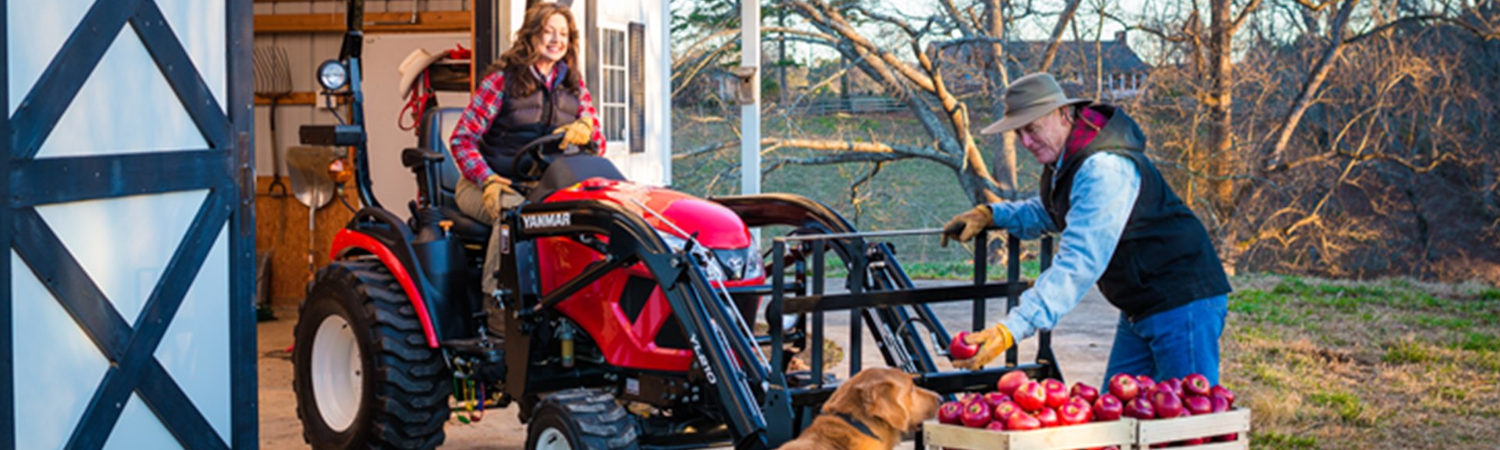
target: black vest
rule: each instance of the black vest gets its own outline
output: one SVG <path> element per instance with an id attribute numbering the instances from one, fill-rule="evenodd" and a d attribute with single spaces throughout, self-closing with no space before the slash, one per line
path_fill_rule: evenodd
<path id="1" fill-rule="evenodd" d="M 480 152 L 486 162 L 495 173 L 508 178 L 514 177 L 514 157 L 523 145 L 533 140 L 550 134 L 556 128 L 577 120 L 580 101 L 578 97 L 558 85 L 564 80 L 569 67 L 559 62 L 553 85 L 541 87 L 528 96 L 514 98 L 508 97 L 503 99 L 501 108 L 484 134 L 480 143 Z M 535 76 L 529 73 L 525 76 Z"/>
<path id="2" fill-rule="evenodd" d="M 1097 285 L 1107 299 L 1133 321 L 1186 304 L 1194 300 L 1225 294 L 1231 291 L 1226 275 L 1204 227 L 1194 214 L 1175 194 L 1145 154 L 1145 138 L 1138 126 L 1128 115 L 1110 105 L 1096 104 L 1088 106 L 1110 118 L 1091 143 L 1077 153 L 1065 159 L 1061 168 L 1055 170 L 1050 164 L 1043 169 L 1040 199 L 1059 230 L 1065 228 L 1074 177 L 1084 161 L 1100 152 L 1122 155 L 1132 161 L 1141 178 L 1139 193 L 1114 253 Z"/>

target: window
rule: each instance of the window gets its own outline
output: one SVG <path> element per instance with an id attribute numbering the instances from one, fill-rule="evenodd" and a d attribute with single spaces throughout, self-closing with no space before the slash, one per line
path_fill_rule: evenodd
<path id="1" fill-rule="evenodd" d="M 626 55 L 627 48 L 626 33 L 623 29 L 601 28 L 601 43 L 600 47 L 601 57 L 601 85 L 598 89 L 599 95 L 599 111 L 603 135 L 610 142 L 624 141 L 627 136 L 627 111 L 628 107 L 627 88 L 628 65 Z"/>

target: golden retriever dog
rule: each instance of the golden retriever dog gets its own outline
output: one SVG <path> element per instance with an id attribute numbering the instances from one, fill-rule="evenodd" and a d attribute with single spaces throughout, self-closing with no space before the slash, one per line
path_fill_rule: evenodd
<path id="1" fill-rule="evenodd" d="M 863 370 L 839 386 L 822 407 L 821 413 L 798 438 L 783 445 L 781 450 L 823 450 L 838 449 L 861 450 L 890 450 L 899 442 L 904 432 L 913 431 L 924 421 L 935 417 L 941 399 L 935 392 L 915 386 L 911 374 L 892 368 L 872 368 Z"/>

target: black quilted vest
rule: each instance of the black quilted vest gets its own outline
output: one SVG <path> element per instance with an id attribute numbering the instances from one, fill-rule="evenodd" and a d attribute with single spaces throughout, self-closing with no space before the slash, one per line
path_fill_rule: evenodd
<path id="1" fill-rule="evenodd" d="M 564 79 L 569 68 L 560 62 L 556 64 L 557 73 L 551 86 L 543 86 L 528 96 L 516 98 L 508 97 L 503 99 L 501 108 L 480 141 L 480 151 L 485 161 L 495 173 L 508 178 L 514 177 L 513 158 L 524 144 L 549 134 L 558 127 L 578 120 L 579 98 L 559 85 Z"/>
<path id="2" fill-rule="evenodd" d="M 1141 178 L 1140 190 L 1115 251 L 1097 285 L 1107 299 L 1133 321 L 1180 306 L 1198 299 L 1227 294 L 1230 290 L 1226 275 L 1204 227 L 1194 214 L 1177 196 L 1145 154 L 1146 140 L 1138 125 L 1126 114 L 1109 105 L 1095 104 L 1087 106 L 1109 118 L 1094 140 L 1076 154 L 1065 159 L 1062 166 L 1056 169 L 1050 165 L 1042 170 L 1041 197 L 1045 209 L 1059 229 L 1065 228 L 1074 178 L 1085 160 L 1102 152 L 1124 156 L 1134 163 Z"/>

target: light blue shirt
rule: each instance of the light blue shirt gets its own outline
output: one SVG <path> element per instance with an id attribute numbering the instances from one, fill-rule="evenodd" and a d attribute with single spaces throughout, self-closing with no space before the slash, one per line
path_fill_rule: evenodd
<path id="1" fill-rule="evenodd" d="M 1131 160 L 1124 156 L 1108 153 L 1098 153 L 1084 161 L 1075 176 L 1069 198 L 1071 207 L 1066 215 L 1067 227 L 1061 231 L 1057 252 L 1051 266 L 1040 275 L 1032 287 L 1021 294 L 1019 305 L 1001 321 L 1018 340 L 1031 336 L 1038 330 L 1053 328 L 1062 316 L 1073 309 L 1102 275 L 1112 257 L 1139 193 L 1141 177 Z M 1036 239 L 1047 233 L 1055 233 L 1059 231 L 1045 210 L 1039 196 L 1022 201 L 990 204 L 995 226 L 1004 228 L 1022 239 Z"/>

